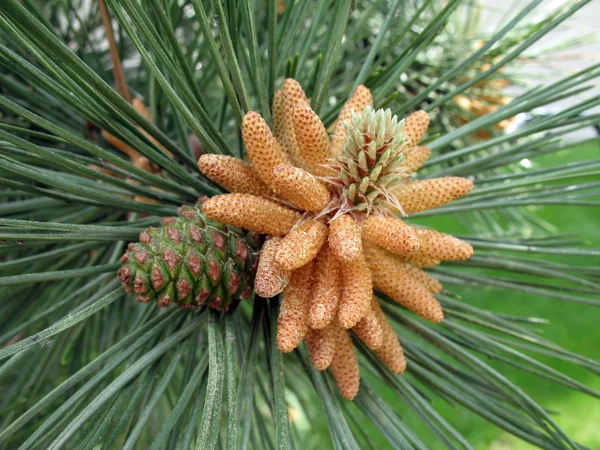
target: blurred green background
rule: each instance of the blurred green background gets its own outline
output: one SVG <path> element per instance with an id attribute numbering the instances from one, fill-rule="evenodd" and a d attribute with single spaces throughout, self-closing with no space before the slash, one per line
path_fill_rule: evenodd
<path id="1" fill-rule="evenodd" d="M 468 288 L 459 289 L 453 286 L 452 290 L 461 296 L 462 300 L 478 307 L 512 315 L 547 319 L 550 323 L 535 325 L 535 329 L 541 331 L 543 336 L 569 350 L 594 359 L 600 359 L 600 310 L 590 306 L 545 298 L 533 298 L 527 294 L 505 290 L 491 289 L 487 290 Z M 486 360 L 491 365 L 552 413 L 553 418 L 574 440 L 590 449 L 600 449 L 600 400 L 584 395 L 504 364 Z M 502 450 L 523 450 L 535 448 L 491 424 L 462 407 L 452 405 L 440 399 L 433 399 L 433 406 L 447 420 L 477 449 Z M 557 227 L 560 233 L 576 233 L 585 239 L 585 244 L 600 248 L 600 208 L 593 208 L 553 206 L 530 208 L 536 215 Z M 535 167 L 547 167 L 600 157 L 600 138 L 595 143 L 576 147 L 534 160 Z M 534 354 L 541 362 L 574 378 L 596 391 L 600 392 L 600 377 L 571 363 Z M 401 405 L 401 400 L 389 395 L 386 399 L 389 404 L 398 406 L 403 418 L 428 447 L 435 450 L 445 448 L 419 420 Z M 331 446 L 326 422 L 323 418 L 321 423 L 312 423 L 319 433 L 307 435 L 303 448 L 325 449 Z M 368 437 L 373 449 L 383 449 L 390 448 L 389 444 L 374 425 L 366 420 L 359 425 Z M 450 214 L 435 219 L 435 227 L 441 231 L 465 233 Z M 323 417 L 315 411 L 307 417 L 297 419 L 312 422 L 311 417 Z M 590 257 L 589 264 L 598 265 L 598 258 Z"/>
<path id="2" fill-rule="evenodd" d="M 476 306 L 511 315 L 540 317 L 549 320 L 549 324 L 536 326 L 543 331 L 544 337 L 570 350 L 591 358 L 600 359 L 600 310 L 590 306 L 544 298 L 533 298 L 529 295 L 510 291 L 471 289 L 460 289 L 462 300 Z M 492 360 L 491 364 L 546 408 L 554 413 L 553 418 L 575 441 L 591 449 L 600 449 L 600 401 L 503 364 L 495 364 Z M 436 401 L 436 408 L 478 449 L 503 450 L 518 450 L 536 448 L 491 425 L 463 408 L 453 407 L 442 401 Z M 600 247 L 600 208 L 593 208 L 553 206 L 530 209 L 539 217 L 556 226 L 561 233 L 577 233 L 585 239 L 587 245 Z M 580 146 L 535 160 L 534 164 L 539 167 L 549 167 L 582 160 L 600 157 L 600 139 L 596 143 Z M 580 381 L 596 391 L 600 391 L 600 377 L 571 363 L 537 355 L 540 361 Z M 425 437 L 429 430 L 415 421 L 414 426 L 419 428 Z M 589 263 L 598 265 L 598 258 L 590 257 Z M 433 439 L 426 443 L 435 449 L 437 445 Z"/>

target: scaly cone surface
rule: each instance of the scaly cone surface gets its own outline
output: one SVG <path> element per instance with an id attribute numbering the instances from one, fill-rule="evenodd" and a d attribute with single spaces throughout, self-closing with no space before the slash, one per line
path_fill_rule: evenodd
<path id="1" fill-rule="evenodd" d="M 358 393 L 360 381 L 358 362 L 350 334 L 350 328 L 395 373 L 401 374 L 406 366 L 401 344 L 372 293 L 375 287 L 405 307 L 431 321 L 438 322 L 443 319 L 443 311 L 433 295 L 443 289 L 439 282 L 422 270 L 446 260 L 469 259 L 473 251 L 470 245 L 454 237 L 408 224 L 395 215 L 440 206 L 468 193 L 474 184 L 468 179 L 451 177 L 416 182 L 410 175 L 425 163 L 431 152 L 418 144 L 428 129 L 429 117 L 424 111 L 418 111 L 401 121 L 388 110 L 374 110 L 369 89 L 360 85 L 342 109 L 330 136 L 296 81 L 287 79 L 273 99 L 273 132 L 258 113 L 248 112 L 242 122 L 242 134 L 250 165 L 215 162 L 219 157 L 204 154 L 199 161 L 200 170 L 209 178 L 232 192 L 205 200 L 204 213 L 214 220 L 271 235 L 261 252 L 259 267 L 255 282 L 257 294 L 272 298 L 283 291 L 283 301 L 278 324 L 278 346 L 282 352 L 291 352 L 305 339 L 314 366 L 319 370 L 330 368 L 342 395 L 350 400 Z M 237 166 L 235 177 L 226 170 Z"/>
<path id="2" fill-rule="evenodd" d="M 237 305 L 241 299 L 247 299 L 252 296 L 254 277 L 258 263 L 259 235 L 213 221 L 204 215 L 201 205 L 184 206 L 179 209 L 177 217 L 165 217 L 162 221 L 162 227 L 145 229 L 140 235 L 140 242 L 130 245 L 121 259 L 122 267 L 118 270 L 118 275 L 125 290 L 129 293 L 134 292 L 138 301 L 145 303 L 155 300 L 161 308 L 173 303 L 182 308 L 196 308 L 206 305 L 214 309 L 226 311 Z"/>

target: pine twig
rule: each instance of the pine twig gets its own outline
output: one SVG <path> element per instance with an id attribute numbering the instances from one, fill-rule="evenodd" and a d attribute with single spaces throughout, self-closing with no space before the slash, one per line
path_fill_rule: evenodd
<path id="1" fill-rule="evenodd" d="M 109 13 L 104 0 L 97 0 L 101 11 L 102 20 L 109 46 L 109 50 L 113 66 L 113 72 L 117 91 L 122 96 L 131 104 L 131 96 L 128 87 L 115 41 L 111 23 Z"/>

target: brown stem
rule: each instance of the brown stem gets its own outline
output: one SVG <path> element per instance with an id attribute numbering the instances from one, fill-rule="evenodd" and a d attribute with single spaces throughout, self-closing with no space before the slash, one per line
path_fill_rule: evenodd
<path id="1" fill-rule="evenodd" d="M 116 45 L 110 19 L 109 13 L 104 0 L 98 0 L 102 19 L 109 45 L 109 50 L 113 66 L 113 71 L 117 92 L 129 102 L 131 102 L 131 96 L 129 91 L 119 55 Z"/>

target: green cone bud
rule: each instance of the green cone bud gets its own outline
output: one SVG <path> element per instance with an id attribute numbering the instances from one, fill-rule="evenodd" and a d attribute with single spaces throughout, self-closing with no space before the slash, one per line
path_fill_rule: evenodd
<path id="1" fill-rule="evenodd" d="M 359 113 L 353 112 L 350 122 L 345 122 L 346 136 L 342 153 L 337 159 L 338 176 L 331 180 L 334 185 L 342 180 L 343 185 L 339 187 L 341 196 L 345 199 L 344 205 L 356 211 L 364 211 L 371 212 L 383 206 L 385 210 L 394 199 L 389 194 L 390 189 L 405 177 L 401 164 L 404 159 L 405 137 L 402 133 L 404 122 L 399 120 L 391 111 L 382 109 L 375 111 L 370 106 Z M 392 204 L 396 209 L 399 205 Z"/>
<path id="2" fill-rule="evenodd" d="M 178 210 L 178 217 L 164 217 L 160 228 L 151 227 L 140 233 L 140 242 L 130 244 L 121 259 L 122 266 L 117 273 L 125 291 L 135 293 L 138 301 L 146 303 L 155 300 L 161 308 L 174 302 L 178 307 L 195 308 L 205 305 L 215 309 L 226 311 L 238 304 L 239 300 L 251 297 L 260 246 L 259 235 L 221 224 L 207 218 L 202 212 L 201 205 L 183 206 Z"/>

